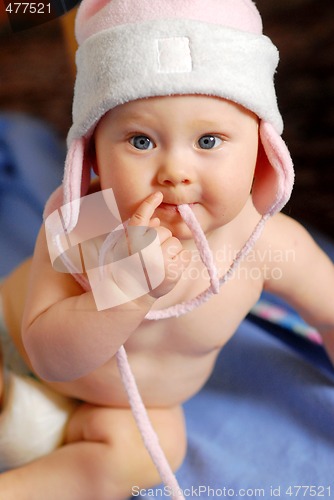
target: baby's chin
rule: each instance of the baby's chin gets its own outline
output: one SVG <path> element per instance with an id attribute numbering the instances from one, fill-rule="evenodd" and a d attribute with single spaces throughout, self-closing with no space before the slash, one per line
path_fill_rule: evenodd
<path id="1" fill-rule="evenodd" d="M 194 238 L 191 230 L 183 220 L 173 223 L 169 221 L 165 221 L 161 220 L 161 225 L 165 227 L 171 231 L 173 236 L 179 239 L 183 243 L 189 243 L 193 242 Z M 204 223 L 198 220 L 202 230 L 207 238 L 217 229 L 221 227 L 213 223 L 209 224 Z"/>

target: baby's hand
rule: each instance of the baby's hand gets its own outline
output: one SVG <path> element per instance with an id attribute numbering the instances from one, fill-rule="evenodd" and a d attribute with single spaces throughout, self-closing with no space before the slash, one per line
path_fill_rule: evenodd
<path id="1" fill-rule="evenodd" d="M 129 221 L 128 227 L 130 228 L 129 234 L 131 234 L 131 228 L 137 227 L 142 233 L 142 237 L 147 232 L 149 227 L 154 228 L 158 235 L 160 242 L 160 248 L 156 255 L 156 266 L 161 266 L 161 254 L 162 254 L 165 276 L 162 282 L 150 292 L 151 296 L 158 298 L 170 292 L 175 286 L 179 280 L 184 270 L 190 262 L 190 252 L 184 250 L 180 240 L 173 236 L 170 230 L 160 225 L 160 220 L 157 218 L 152 218 L 155 210 L 159 206 L 162 201 L 163 197 L 162 193 L 158 192 L 151 195 L 141 203 Z M 131 253 L 135 253 L 138 242 L 131 242 L 131 235 L 129 239 Z M 151 270 L 155 263 L 150 260 L 150 264 Z"/>

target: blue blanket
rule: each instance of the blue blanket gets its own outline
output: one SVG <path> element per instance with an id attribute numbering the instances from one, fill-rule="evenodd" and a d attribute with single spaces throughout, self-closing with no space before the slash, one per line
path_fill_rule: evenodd
<path id="1" fill-rule="evenodd" d="M 334 409 L 334 372 L 322 348 L 279 327 L 248 317 L 221 353 L 212 376 L 201 392 L 185 404 L 189 446 L 186 459 L 177 475 L 181 487 L 185 492 L 185 496 L 207 498 L 218 496 L 243 496 L 269 498 L 276 496 L 283 498 L 297 498 L 298 486 L 312 486 L 316 488 L 300 490 L 298 497 L 311 498 L 313 490 L 319 492 L 317 496 L 334 497 L 334 433 L 333 429 Z M 139 497 L 134 489 L 134 498 L 167 498 L 161 485 L 155 493 L 148 489 Z"/>
<path id="2" fill-rule="evenodd" d="M 187 457 L 177 475 L 186 497 L 194 498 L 233 497 L 291 498 L 334 497 L 334 371 L 322 347 L 294 333 L 285 325 L 276 324 L 250 314 L 220 354 L 212 376 L 201 392 L 185 404 L 189 443 Z M 0 277 L 7 273 L 32 251 L 37 232 L 42 219 L 42 210 L 47 197 L 61 181 L 65 146 L 59 143 L 46 125 L 24 116 L 0 115 L 0 257 Z M 133 498 L 170 498 L 169 492 L 160 488 L 139 492 L 134 484 Z M 334 247 L 331 242 L 319 239 L 334 258 Z M 267 296 L 266 300 L 284 307 L 285 305 Z"/>
<path id="3" fill-rule="evenodd" d="M 44 123 L 25 115 L 24 114 L 0 114 L 0 248 L 0 278 L 4 276 L 25 258 L 32 254 L 36 237 L 42 221 L 43 208 L 48 197 L 57 186 L 61 183 L 65 153 L 65 144 L 57 139 L 53 131 Z"/>

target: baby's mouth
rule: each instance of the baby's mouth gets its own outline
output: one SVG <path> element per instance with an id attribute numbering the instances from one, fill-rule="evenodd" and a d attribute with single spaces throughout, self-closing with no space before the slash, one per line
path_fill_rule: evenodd
<path id="1" fill-rule="evenodd" d="M 166 211 L 173 212 L 178 212 L 178 206 L 182 204 L 176 204 L 172 203 L 162 202 L 159 206 L 158 208 L 160 208 Z M 187 203 L 188 206 L 192 208 L 197 203 Z"/>
<path id="2" fill-rule="evenodd" d="M 164 210 L 173 212 L 177 212 L 177 207 L 179 206 L 175 204 L 165 203 L 167 202 L 163 202 L 159 205 L 159 209 L 160 208 Z"/>

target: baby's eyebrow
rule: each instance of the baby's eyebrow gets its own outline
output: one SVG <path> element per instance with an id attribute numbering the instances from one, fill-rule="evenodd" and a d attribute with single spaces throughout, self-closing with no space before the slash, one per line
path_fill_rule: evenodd
<path id="1" fill-rule="evenodd" d="M 232 118 L 226 119 L 217 117 L 213 119 L 194 119 L 193 124 L 194 129 L 198 129 L 202 133 L 213 133 L 211 134 L 217 133 L 222 134 L 228 136 L 237 132 L 240 127 L 237 121 Z"/>
<path id="2" fill-rule="evenodd" d="M 234 120 L 225 120 L 221 118 L 211 119 L 204 119 L 206 118 L 201 119 L 196 119 L 192 122 L 192 126 L 195 130 L 199 130 L 202 134 L 202 132 L 207 133 L 216 133 L 229 134 L 233 132 L 234 130 L 239 128 L 235 122 L 234 124 Z"/>
<path id="3" fill-rule="evenodd" d="M 194 127 L 211 129 L 215 129 L 217 126 L 221 125 L 219 121 L 218 123 L 218 120 L 197 119 L 193 122 Z"/>
<path id="4" fill-rule="evenodd" d="M 141 113 L 135 112 L 124 116 L 120 117 L 118 121 L 121 123 L 128 124 L 139 125 L 143 123 L 147 123 L 148 124 L 153 122 L 155 117 L 148 113 L 145 112 Z"/>

